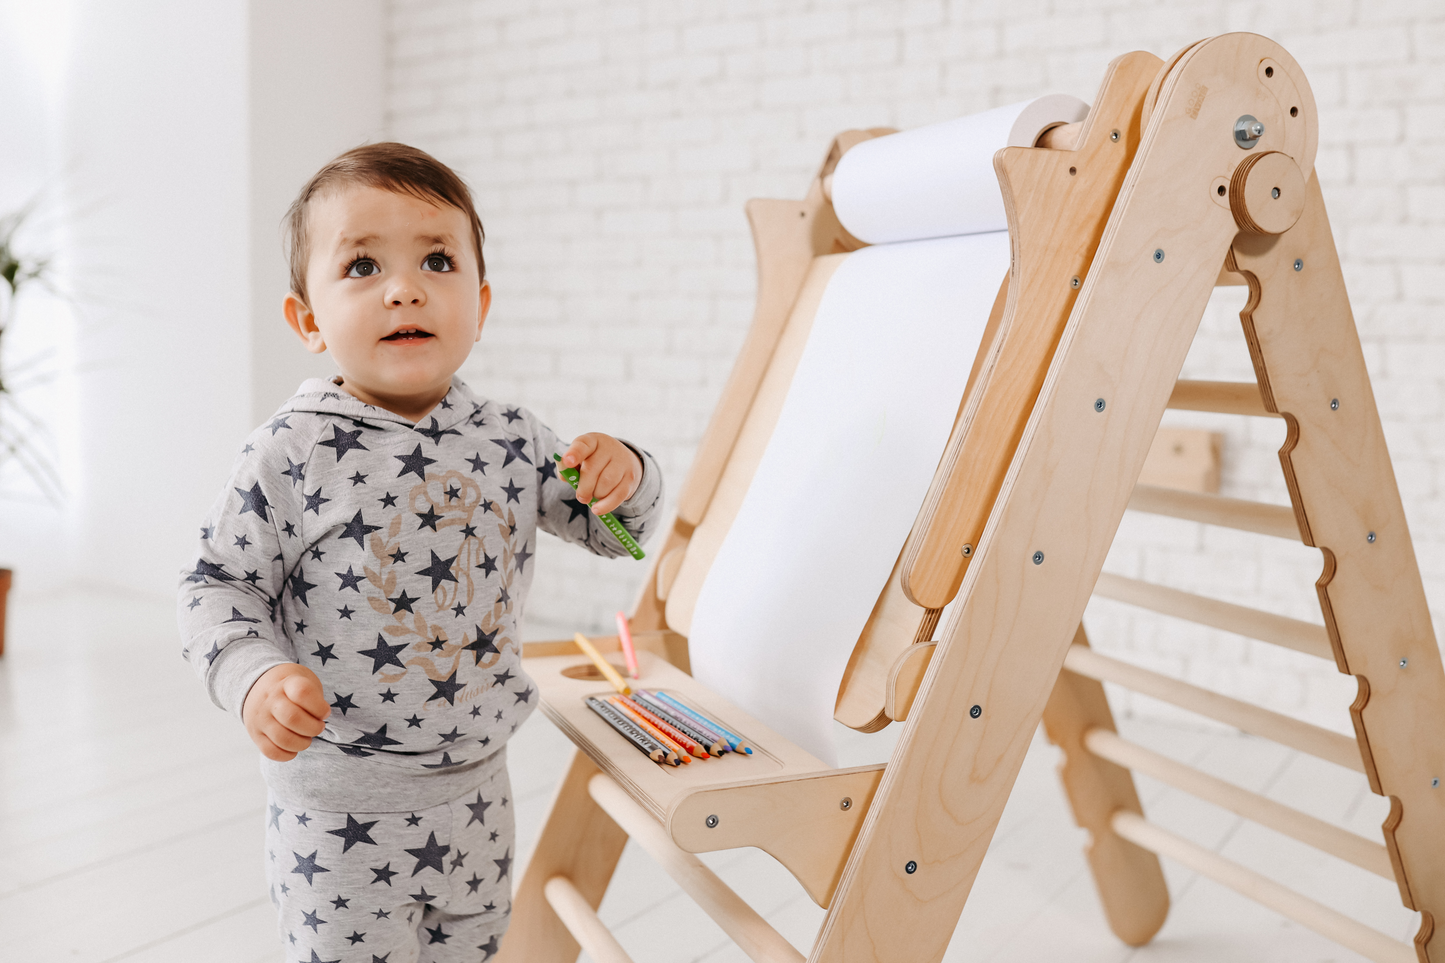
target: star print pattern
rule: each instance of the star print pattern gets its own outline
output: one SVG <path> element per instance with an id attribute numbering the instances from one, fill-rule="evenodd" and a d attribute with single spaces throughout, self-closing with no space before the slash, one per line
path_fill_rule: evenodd
<path id="1" fill-rule="evenodd" d="M 456 380 L 446 400 L 418 424 L 360 401 L 315 378 L 248 440 L 222 493 L 201 525 L 196 554 L 181 578 L 180 612 L 186 656 L 216 702 L 235 713 L 250 681 L 275 663 L 298 662 L 317 674 L 333 711 L 309 749 L 284 765 L 263 762 L 268 781 L 280 797 L 315 811 L 338 806 L 306 795 L 320 767 L 373 765 L 370 758 L 384 753 L 389 767 L 461 794 L 474 767 L 501 747 L 539 702 L 520 661 L 518 622 L 535 570 L 538 527 L 600 555 L 623 556 L 621 546 L 590 511 L 562 511 L 575 492 L 554 471 L 551 457 L 568 446 L 525 409 L 481 399 Z M 641 534 L 660 512 L 661 480 L 652 458 L 643 453 L 643 483 L 614 514 L 630 531 Z M 345 806 L 367 809 L 367 779 L 346 787 Z M 333 869 L 322 846 L 317 865 Z M 344 815 L 325 830 L 346 825 Z"/>
<path id="2" fill-rule="evenodd" d="M 284 802 L 268 801 L 265 848 L 276 857 L 265 861 L 267 883 L 286 938 L 287 960 L 359 963 L 372 959 L 414 959 L 419 947 L 442 946 L 427 959 L 470 961 L 494 955 L 509 922 L 515 828 L 510 809 L 501 803 L 510 794 L 504 760 L 500 754 L 476 778 L 480 784 L 465 796 L 411 813 L 309 811 L 305 822 L 296 821 Z"/>

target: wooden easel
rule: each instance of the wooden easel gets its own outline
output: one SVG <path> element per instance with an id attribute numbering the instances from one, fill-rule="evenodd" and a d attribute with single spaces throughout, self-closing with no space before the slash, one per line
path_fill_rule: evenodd
<path id="1" fill-rule="evenodd" d="M 823 186 L 842 152 L 881 130 L 840 135 L 805 200 L 749 203 L 761 270 L 757 315 L 635 613 L 647 685 L 675 690 L 747 732 L 760 754 L 664 771 L 625 744 L 582 705 L 600 686 L 567 642 L 528 646 L 528 669 L 541 687 L 545 712 L 579 746 L 519 890 L 502 960 L 572 961 L 582 945 L 598 963 L 628 959 L 594 914 L 628 836 L 649 851 L 755 961 L 804 959 L 691 854 L 754 845 L 778 859 L 828 913 L 809 961 L 931 961 L 943 955 L 1039 721 L 1067 755 L 1062 777 L 1078 821 L 1092 834 L 1088 855 L 1110 927 L 1130 945 L 1149 941 L 1170 905 L 1156 852 L 1177 859 L 1375 960 L 1445 962 L 1433 925 L 1445 898 L 1445 676 L 1312 164 L 1318 136 L 1313 98 L 1297 63 L 1268 38 L 1234 33 L 1188 46 L 1167 63 L 1138 52 L 1113 61 L 1087 120 L 1046 134 L 1038 148 L 1006 148 L 995 159 L 1009 215 L 1014 260 L 935 482 L 841 683 L 836 718 L 866 732 L 907 720 L 887 765 L 832 770 L 689 677 L 685 638 L 672 630 L 689 612 L 689 557 L 715 550 L 786 387 L 795 318 L 812 310 L 838 255 L 861 246 L 834 219 Z M 1359 680 L 1353 740 L 1090 651 L 1079 621 L 1092 592 L 1328 658 Z M 1381 846 L 1129 744 L 1116 735 L 1101 681 L 1117 682 L 1358 771 L 1392 803 Z M 1298 540 L 1322 550 L 1322 627 L 1100 572 L 1126 507 Z M 1135 768 L 1397 881 L 1404 904 L 1423 913 L 1413 949 L 1146 822 L 1132 783 Z M 1166 406 L 1286 419 L 1289 431 L 1281 456 L 1293 509 L 1134 484 Z M 1247 283 L 1251 298 L 1241 315 L 1257 374 L 1257 384 L 1178 383 L 1178 373 L 1215 284 Z M 948 624 L 938 628 L 939 610 L 956 598 Z"/>

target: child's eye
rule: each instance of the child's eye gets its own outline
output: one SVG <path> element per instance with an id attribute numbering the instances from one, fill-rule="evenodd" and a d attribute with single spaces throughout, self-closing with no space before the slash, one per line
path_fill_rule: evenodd
<path id="1" fill-rule="evenodd" d="M 365 278 L 374 276 L 380 272 L 380 266 L 370 258 L 360 257 L 349 264 L 345 276 L 351 278 Z"/>
<path id="2" fill-rule="evenodd" d="M 423 270 L 438 272 L 448 272 L 454 270 L 454 266 L 451 258 L 445 254 L 439 253 L 433 253 L 425 258 L 422 265 Z"/>

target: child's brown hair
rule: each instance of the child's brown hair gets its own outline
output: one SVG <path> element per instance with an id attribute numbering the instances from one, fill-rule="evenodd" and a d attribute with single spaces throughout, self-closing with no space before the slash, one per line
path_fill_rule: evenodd
<path id="1" fill-rule="evenodd" d="M 398 142 L 383 142 L 354 148 L 340 155 L 324 166 L 308 181 L 290 207 L 285 218 L 291 287 L 304 303 L 308 300 L 305 276 L 309 252 L 306 212 L 311 198 L 334 186 L 358 183 L 400 194 L 408 194 L 426 201 L 456 208 L 468 216 L 481 280 L 486 281 L 486 271 L 482 251 L 484 231 L 467 185 L 454 171 L 424 151 Z"/>

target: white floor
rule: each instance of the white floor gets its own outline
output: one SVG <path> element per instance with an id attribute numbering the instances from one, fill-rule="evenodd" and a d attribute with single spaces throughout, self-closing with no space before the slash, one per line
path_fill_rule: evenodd
<path id="1" fill-rule="evenodd" d="M 237 722 L 212 706 L 180 656 L 170 605 L 106 596 L 71 595 L 14 600 L 6 655 L 0 661 L 0 961 L 276 963 L 281 957 L 262 877 L 263 790 L 254 752 Z M 1114 939 L 1103 921 L 1081 851 L 1085 838 L 1073 823 L 1053 772 L 1058 753 L 1036 738 L 949 951 L 949 961 L 1249 961 L 1335 963 L 1362 958 L 1175 865 L 1165 864 L 1174 905 L 1169 921 L 1151 945 L 1134 951 Z M 1417 916 L 1401 907 L 1394 885 L 1140 777 L 1140 790 L 1149 817 L 1402 940 L 1414 934 Z M 1387 807 L 1365 787 L 1362 777 L 1249 737 L 1122 721 L 1125 736 L 1376 839 Z M 646 856 L 630 846 L 600 913 L 638 963 L 743 961 L 716 926 L 685 899 Z M 705 860 L 801 949 L 809 947 L 824 915 L 774 861 L 755 850 L 708 856 Z M 513 739 L 511 757 L 521 860 L 528 856 L 568 750 L 565 739 L 538 714 Z"/>

